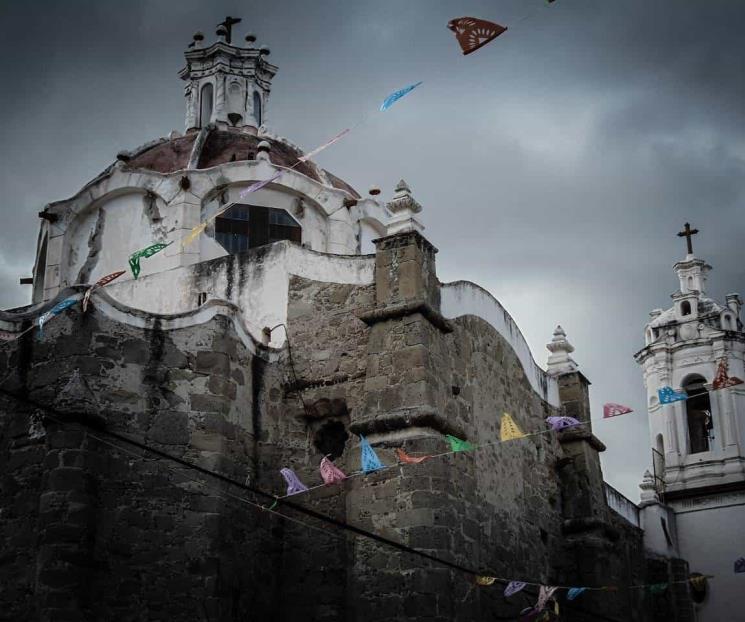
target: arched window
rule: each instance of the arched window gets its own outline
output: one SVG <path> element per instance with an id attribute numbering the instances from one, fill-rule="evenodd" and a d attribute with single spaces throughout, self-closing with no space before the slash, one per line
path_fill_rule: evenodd
<path id="1" fill-rule="evenodd" d="M 200 126 L 203 127 L 210 123 L 212 115 L 213 105 L 213 86 L 211 83 L 207 83 L 202 86 L 200 97 Z"/>
<path id="2" fill-rule="evenodd" d="M 693 290 L 694 280 L 692 276 L 688 276 L 687 281 L 687 286 L 689 291 Z"/>
<path id="3" fill-rule="evenodd" d="M 686 413 L 690 452 L 692 454 L 705 452 L 710 450 L 710 441 L 712 437 L 713 423 L 711 413 L 711 405 L 708 391 L 705 386 L 705 378 L 695 375 L 686 381 L 683 387 L 688 396 L 686 403 Z"/>
<path id="4" fill-rule="evenodd" d="M 257 123 L 260 127 L 262 124 L 262 111 L 261 96 L 257 91 L 253 91 L 253 107 L 254 117 Z"/>
<path id="5" fill-rule="evenodd" d="M 681 303 L 681 315 L 686 316 L 691 314 L 691 306 L 690 302 L 686 300 Z"/>
<path id="6" fill-rule="evenodd" d="M 301 244 L 302 234 L 302 228 L 286 210 L 243 204 L 234 204 L 215 220 L 215 240 L 223 246 L 229 253 L 234 254 L 253 248 L 282 240 L 288 240 Z"/>
<path id="7" fill-rule="evenodd" d="M 733 316 L 727 313 L 722 315 L 721 326 L 723 330 L 736 330 L 736 325 Z"/>

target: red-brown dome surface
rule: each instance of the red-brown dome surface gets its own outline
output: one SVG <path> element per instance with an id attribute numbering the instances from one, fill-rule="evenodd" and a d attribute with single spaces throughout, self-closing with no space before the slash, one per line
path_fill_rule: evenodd
<path id="1" fill-rule="evenodd" d="M 304 155 L 301 151 L 281 141 L 264 136 L 256 136 L 237 131 L 213 130 L 208 135 L 200 154 L 197 169 L 204 169 L 235 161 L 255 160 L 259 143 L 264 140 L 270 144 L 269 159 L 275 165 L 289 168 L 294 166 L 295 170 L 320 183 L 326 183 L 320 177 L 314 165 L 306 162 L 298 163 L 298 158 Z M 186 169 L 198 134 L 195 130 L 182 137 L 167 139 L 147 147 L 133 155 L 126 163 L 127 168 L 152 170 L 164 174 Z M 360 196 L 352 187 L 342 180 L 324 170 L 326 176 L 334 188 L 344 190 L 356 197 Z"/>

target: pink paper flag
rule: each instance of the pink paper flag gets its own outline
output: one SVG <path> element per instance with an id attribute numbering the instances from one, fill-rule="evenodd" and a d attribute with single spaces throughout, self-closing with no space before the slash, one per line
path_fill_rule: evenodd
<path id="1" fill-rule="evenodd" d="M 539 589 L 539 595 L 538 600 L 535 607 L 536 610 L 541 611 L 545 608 L 548 601 L 553 595 L 557 591 L 558 587 L 541 585 Z"/>
<path id="2" fill-rule="evenodd" d="M 320 472 L 323 480 L 326 485 L 330 485 L 339 483 L 348 477 L 337 467 L 334 464 L 327 456 L 322 458 L 320 465 Z"/>
<path id="3" fill-rule="evenodd" d="M 608 418 L 630 413 L 634 411 L 626 406 L 614 403 L 606 403 L 603 407 L 603 417 Z"/>
<path id="4" fill-rule="evenodd" d="M 342 138 L 351 131 L 351 128 L 347 128 L 338 134 L 322 145 L 308 153 L 297 159 L 301 162 L 305 162 L 336 142 Z"/>

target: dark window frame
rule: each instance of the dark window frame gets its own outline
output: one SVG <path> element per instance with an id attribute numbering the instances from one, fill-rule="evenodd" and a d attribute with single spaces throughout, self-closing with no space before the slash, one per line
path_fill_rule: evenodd
<path id="1" fill-rule="evenodd" d="M 287 240 L 298 244 L 302 244 L 302 226 L 284 209 L 240 203 L 235 203 L 226 209 L 215 221 L 215 239 L 229 254 L 235 254 L 278 241 Z"/>

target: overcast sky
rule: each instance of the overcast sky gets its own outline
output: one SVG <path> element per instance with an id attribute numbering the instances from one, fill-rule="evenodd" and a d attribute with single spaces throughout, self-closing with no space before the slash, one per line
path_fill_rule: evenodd
<path id="1" fill-rule="evenodd" d="M 116 153 L 183 128 L 182 54 L 197 29 L 213 42 L 215 27 L 227 14 L 243 18 L 234 41 L 250 31 L 271 48 L 271 61 L 279 66 L 267 112 L 271 129 L 309 150 L 374 108 L 390 91 L 420 79 L 425 84 L 390 111 L 378 115 L 318 157 L 319 163 L 364 192 L 378 184 L 388 198 L 400 177 L 405 179 L 422 205 L 427 237 L 440 249 L 437 268 L 441 280 L 471 279 L 490 290 L 513 315 L 542 365 L 554 326 L 559 322 L 576 348 L 575 359 L 591 382 L 594 418 L 601 418 L 603 401 L 624 402 L 638 412 L 595 424 L 595 433 L 609 446 L 603 457 L 606 480 L 636 501 L 637 485 L 650 461 L 643 381 L 632 356 L 643 344 L 643 327 L 652 308 L 668 306 L 677 281 L 670 266 L 685 254 L 684 242 L 675 236 L 686 220 L 702 230 L 693 243 L 697 254 L 711 262 L 710 294 L 719 299 L 732 290 L 745 293 L 745 2 L 738 0 L 556 0 L 414 0 L 137 1 L 0 1 L 3 94 L 0 98 L 0 211 L 0 309 L 29 303 L 30 287 L 17 285 L 19 276 L 31 276 L 39 212 L 47 202 L 68 197 L 113 161 Z M 509 26 L 506 33 L 471 56 L 463 56 L 446 22 L 460 16 L 473 16 Z"/>

